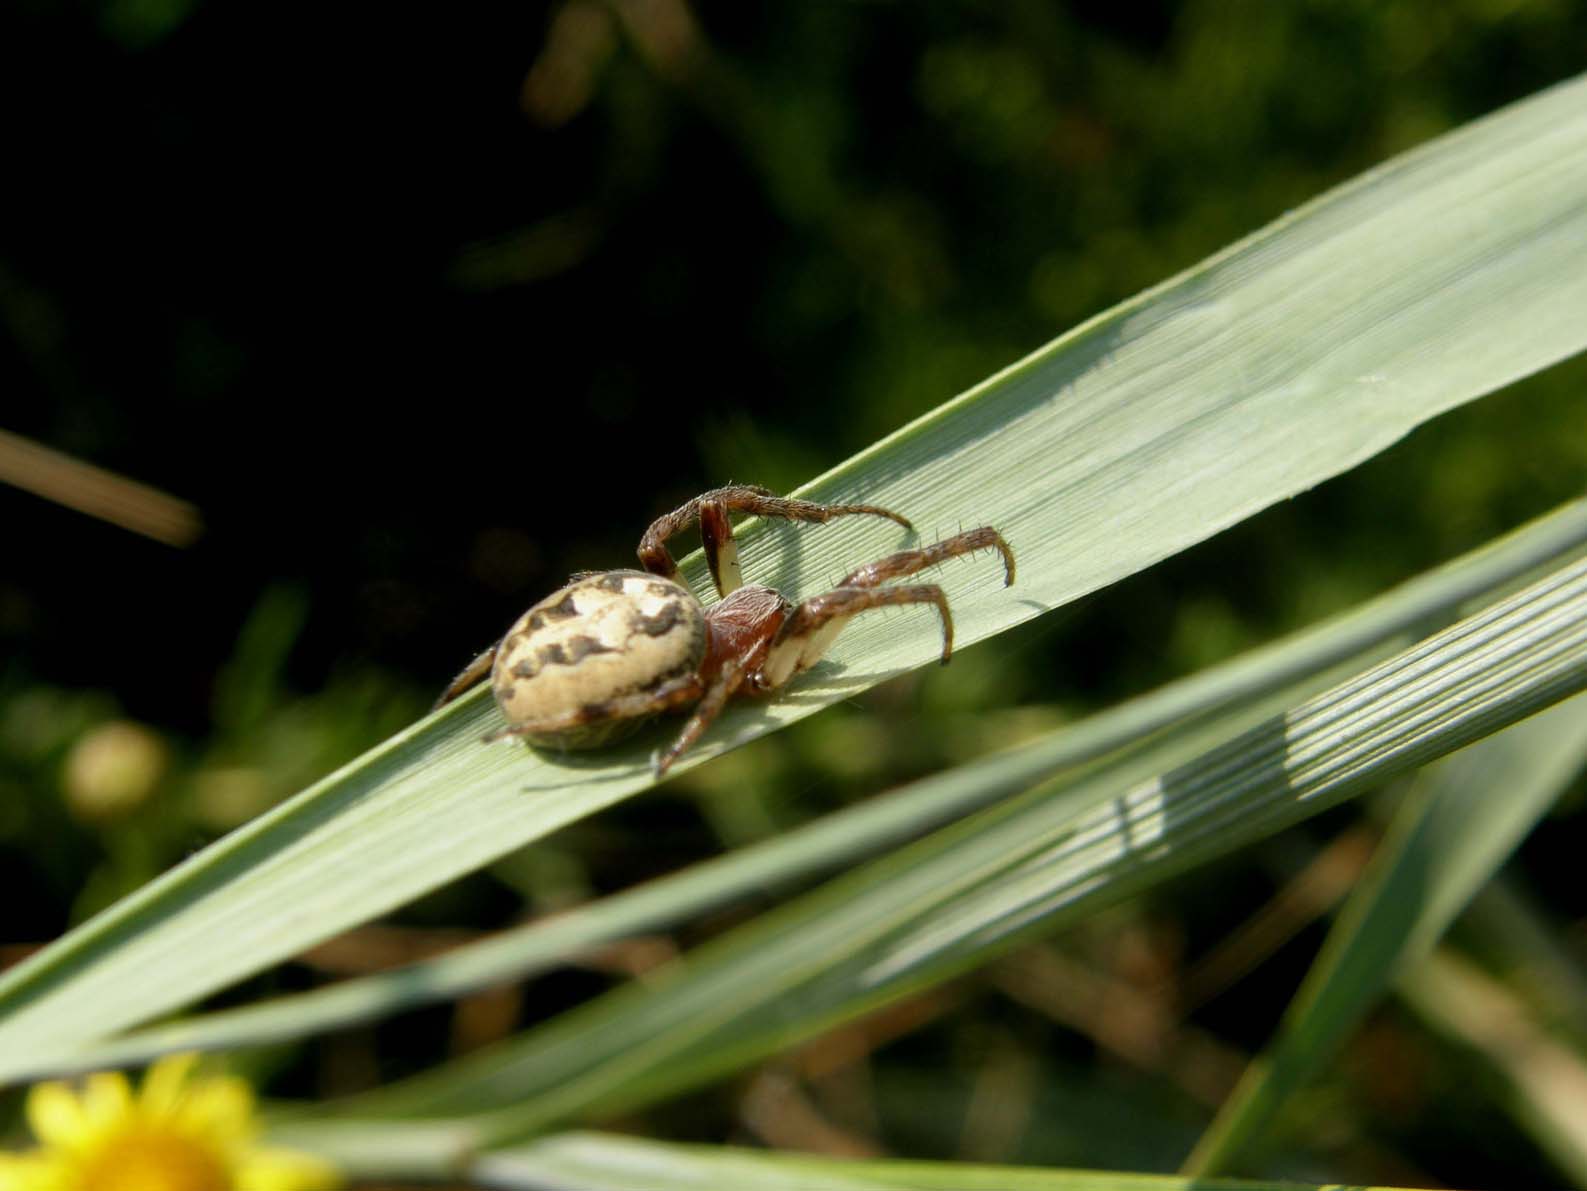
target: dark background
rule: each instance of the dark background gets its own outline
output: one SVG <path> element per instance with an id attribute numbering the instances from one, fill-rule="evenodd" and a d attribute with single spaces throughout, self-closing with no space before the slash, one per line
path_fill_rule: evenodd
<path id="1" fill-rule="evenodd" d="M 6 212 L 0 227 L 0 427 L 191 501 L 206 527 L 192 546 L 167 546 L 0 485 L 0 857 L 10 889 L 0 940 L 21 952 L 418 715 L 455 668 L 573 569 L 624 564 L 650 517 L 728 478 L 789 489 L 1052 337 L 1387 157 L 1581 69 L 1587 10 L 1567 3 L 1104 4 L 927 2 L 482 4 L 422 9 L 140 0 L 68 5 L 29 0 L 0 9 Z M 1365 468 L 1091 601 L 960 658 L 952 687 L 912 677 L 794 730 L 427 903 L 402 921 L 487 926 L 676 864 L 1136 692 L 1358 600 L 1577 494 L 1587 457 L 1580 362 L 1445 418 Z M 1237 867 L 1193 879 L 1199 909 L 1138 907 L 1161 963 L 1207 948 L 1352 818 L 1340 815 Z M 1518 1137 L 1417 1132 L 1450 1108 L 1424 1087 L 1391 1145 L 1423 1176 L 1541 1162 Z M 1309 956 L 1304 943 L 1204 1014 L 1240 1046 L 1258 1046 Z M 1567 864 L 1581 825 L 1567 815 L 1529 849 L 1527 877 L 1580 937 L 1584 900 Z M 384 1037 L 374 1059 L 315 1059 L 330 1090 L 434 1057 L 420 1044 L 394 1058 Z M 104 747 L 128 794 L 99 802 L 83 743 L 109 723 L 133 729 Z M 764 781 L 752 810 L 722 800 L 751 764 Z M 1012 1030 L 1003 1004 L 959 1024 L 971 1034 Z M 936 1131 L 899 1125 L 883 1141 L 915 1154 Z M 1101 1161 L 1082 1139 L 1050 1160 Z M 945 1031 L 915 1045 L 981 1050 Z"/>

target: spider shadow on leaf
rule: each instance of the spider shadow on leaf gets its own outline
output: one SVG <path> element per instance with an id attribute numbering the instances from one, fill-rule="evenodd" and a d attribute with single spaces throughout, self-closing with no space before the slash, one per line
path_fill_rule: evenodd
<path id="1" fill-rule="evenodd" d="M 522 747 L 569 779 L 521 786 L 526 794 L 607 782 L 615 775 L 652 777 L 654 753 L 675 739 L 685 718 L 680 716 L 660 716 L 636 729 L 633 735 L 607 749 L 560 749 L 521 741 L 501 742 L 503 747 Z M 823 680 L 817 690 L 781 690 L 772 698 L 736 703 L 723 717 L 710 741 L 688 756 L 692 763 L 705 763 L 781 727 L 787 721 L 774 713 L 779 706 L 820 708 L 849 697 L 904 670 L 842 678 L 842 666 L 824 661 L 814 671 Z"/>

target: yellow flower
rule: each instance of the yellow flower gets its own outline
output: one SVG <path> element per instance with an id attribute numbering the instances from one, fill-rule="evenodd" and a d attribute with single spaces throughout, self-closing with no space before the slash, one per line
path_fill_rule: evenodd
<path id="1" fill-rule="evenodd" d="M 324 1191 L 339 1184 L 335 1169 L 312 1155 L 257 1147 L 253 1092 L 244 1081 L 231 1077 L 191 1077 L 197 1056 L 183 1055 L 162 1058 L 151 1067 L 137 1093 L 120 1073 L 91 1074 L 75 1092 L 63 1082 L 37 1084 L 27 1097 L 26 1114 L 41 1148 L 22 1154 L 0 1154 L 0 1191 Z"/>

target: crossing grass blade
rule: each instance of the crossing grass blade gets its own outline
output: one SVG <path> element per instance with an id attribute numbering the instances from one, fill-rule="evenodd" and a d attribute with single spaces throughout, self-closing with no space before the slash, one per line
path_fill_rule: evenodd
<path id="1" fill-rule="evenodd" d="M 1431 417 L 1581 350 L 1587 331 L 1587 81 L 1576 79 L 1472 124 L 1358 178 L 1172 280 L 1092 320 L 827 473 L 803 491 L 814 498 L 874 501 L 904 511 L 925 535 L 983 522 L 1000 528 L 1020 556 L 1020 584 L 1004 591 L 997 566 L 974 559 L 943 570 L 963 647 L 1115 581 L 1367 458 Z M 482 693 L 425 720 L 190 860 L 0 977 L 0 1055 L 82 1044 L 165 1014 L 649 786 L 645 740 L 577 766 L 515 748 L 481 748 L 477 738 L 497 721 Z M 861 619 L 791 698 L 729 714 L 692 764 L 934 657 L 936 638 Z M 855 517 L 818 530 L 760 524 L 744 534 L 746 572 L 796 593 L 821 585 L 828 573 L 906 544 L 894 527 Z M 699 591 L 703 572 L 697 557 L 684 570 Z"/>

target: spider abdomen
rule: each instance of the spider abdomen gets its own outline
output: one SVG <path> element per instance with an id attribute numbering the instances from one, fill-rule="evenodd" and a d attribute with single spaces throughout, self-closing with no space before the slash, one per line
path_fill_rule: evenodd
<path id="1" fill-rule="evenodd" d="M 580 578 L 530 608 L 507 632 L 491 668 L 494 696 L 509 724 L 523 726 L 519 734 L 536 743 L 564 748 L 596 748 L 625 733 L 649 716 L 611 717 L 612 701 L 648 691 L 698 670 L 706 653 L 707 634 L 703 609 L 688 590 L 673 581 L 641 571 L 612 571 Z"/>

